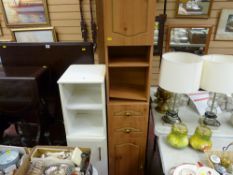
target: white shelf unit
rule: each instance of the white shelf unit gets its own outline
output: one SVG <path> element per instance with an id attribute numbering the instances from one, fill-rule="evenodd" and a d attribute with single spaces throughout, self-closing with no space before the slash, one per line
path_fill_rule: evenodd
<path id="1" fill-rule="evenodd" d="M 71 65 L 63 74 L 58 81 L 61 101 L 67 142 L 68 146 L 72 146 L 87 147 L 91 148 L 91 162 L 95 168 L 96 167 L 99 174 L 104 175 L 108 174 L 107 144 L 106 115 L 105 88 L 105 65 Z"/>
<path id="2" fill-rule="evenodd" d="M 101 96 L 101 84 L 90 84 L 89 82 L 88 86 L 85 84 L 76 84 L 74 87 L 74 84 L 64 84 L 62 88 L 64 93 L 64 99 L 66 103 L 66 108 L 72 110 L 99 110 L 103 109 L 103 104 Z"/>

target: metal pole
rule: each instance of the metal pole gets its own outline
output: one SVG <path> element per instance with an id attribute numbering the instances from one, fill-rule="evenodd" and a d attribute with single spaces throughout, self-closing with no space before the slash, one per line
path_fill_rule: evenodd
<path id="1" fill-rule="evenodd" d="M 174 98 L 174 102 L 172 108 L 173 111 L 175 111 L 175 107 L 177 99 L 177 93 L 175 93 Z"/>
<path id="2" fill-rule="evenodd" d="M 214 94 L 211 107 L 211 112 L 213 112 L 215 100 L 216 100 L 216 93 L 214 93 Z"/>

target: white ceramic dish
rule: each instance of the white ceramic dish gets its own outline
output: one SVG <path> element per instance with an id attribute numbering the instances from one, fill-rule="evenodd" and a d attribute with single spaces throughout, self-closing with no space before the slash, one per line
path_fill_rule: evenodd
<path id="1" fill-rule="evenodd" d="M 173 171 L 173 175 L 218 175 L 220 174 L 213 169 L 208 167 L 202 166 L 204 167 L 198 167 L 197 165 L 191 164 L 185 164 L 181 165 L 175 168 L 174 173 Z"/>

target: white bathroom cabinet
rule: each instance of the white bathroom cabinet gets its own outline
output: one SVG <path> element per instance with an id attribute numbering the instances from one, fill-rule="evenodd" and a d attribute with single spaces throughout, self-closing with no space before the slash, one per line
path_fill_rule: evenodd
<path id="1" fill-rule="evenodd" d="M 66 134 L 67 145 L 70 146 L 88 147 L 91 148 L 91 162 L 97 170 L 99 175 L 108 175 L 107 145 L 106 114 L 105 91 L 105 65 L 71 65 L 63 74 L 58 81 L 61 101 L 65 128 Z"/>

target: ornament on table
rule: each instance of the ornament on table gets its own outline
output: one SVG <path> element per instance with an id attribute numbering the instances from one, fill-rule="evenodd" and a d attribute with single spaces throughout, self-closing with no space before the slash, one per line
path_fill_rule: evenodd
<path id="1" fill-rule="evenodd" d="M 158 112 L 163 114 L 167 112 L 168 108 L 168 100 L 172 97 L 172 93 L 163 89 L 160 87 L 158 87 L 157 92 L 155 94 L 156 99 L 155 101 L 156 105 L 155 110 L 158 111 Z"/>
<path id="2" fill-rule="evenodd" d="M 196 150 L 203 151 L 209 150 L 212 146 L 211 135 L 212 137 L 212 132 L 210 128 L 204 125 L 199 125 L 196 129 L 194 134 L 191 136 L 189 141 L 192 148 Z"/>
<path id="3" fill-rule="evenodd" d="M 187 147 L 189 142 L 188 135 L 187 136 L 188 132 L 187 126 L 183 123 L 175 123 L 177 124 L 173 124 L 171 130 L 170 134 L 167 137 L 167 141 L 172 147 L 180 149 Z"/>

